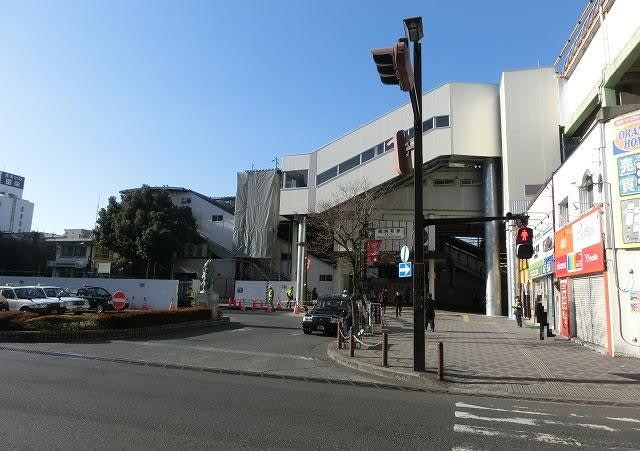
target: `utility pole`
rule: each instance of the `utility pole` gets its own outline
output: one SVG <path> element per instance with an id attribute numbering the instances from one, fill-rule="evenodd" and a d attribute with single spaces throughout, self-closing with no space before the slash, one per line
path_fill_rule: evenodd
<path id="1" fill-rule="evenodd" d="M 425 343 L 424 312 L 425 277 L 424 248 L 423 182 L 422 115 L 422 100 L 421 45 L 420 41 L 424 36 L 421 16 L 404 19 L 406 37 L 400 39 L 393 47 L 387 48 L 373 49 L 372 53 L 382 84 L 399 85 L 402 91 L 409 92 L 411 100 L 414 118 L 414 238 L 413 298 L 414 316 L 414 371 L 425 371 Z M 399 145 L 400 140 L 396 138 L 395 144 L 400 169 L 406 154 L 406 148 Z M 413 42 L 413 68 L 409 55 L 409 42 Z"/>

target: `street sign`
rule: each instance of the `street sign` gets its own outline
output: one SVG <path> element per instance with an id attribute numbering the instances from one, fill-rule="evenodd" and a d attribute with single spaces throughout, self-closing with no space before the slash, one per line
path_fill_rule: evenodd
<path id="1" fill-rule="evenodd" d="M 126 305 L 126 297 L 125 293 L 121 291 L 117 291 L 112 297 L 112 303 L 116 310 L 123 310 L 125 305 Z"/>
<path id="2" fill-rule="evenodd" d="M 400 257 L 402 262 L 407 262 L 409 258 L 409 249 L 406 245 L 401 248 Z"/>
<path id="3" fill-rule="evenodd" d="M 399 263 L 399 277 L 401 278 L 405 278 L 412 277 L 412 263 L 410 262 L 401 262 L 403 263 Z"/>

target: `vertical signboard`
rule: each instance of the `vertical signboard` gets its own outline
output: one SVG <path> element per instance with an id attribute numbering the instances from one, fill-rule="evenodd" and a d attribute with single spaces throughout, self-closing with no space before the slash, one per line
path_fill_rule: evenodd
<path id="1" fill-rule="evenodd" d="M 560 303 L 560 332 L 562 336 L 571 337 L 570 311 L 569 301 L 568 294 L 568 283 L 567 279 L 559 279 Z"/>

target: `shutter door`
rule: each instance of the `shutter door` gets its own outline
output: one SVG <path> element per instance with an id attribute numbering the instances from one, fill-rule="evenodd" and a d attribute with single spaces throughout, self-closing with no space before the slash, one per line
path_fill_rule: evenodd
<path id="1" fill-rule="evenodd" d="M 607 330 L 605 310 L 604 289 L 604 275 L 576 278 L 572 280 L 573 292 L 573 296 L 572 300 L 575 306 L 576 330 L 576 336 L 585 341 L 606 348 L 607 344 Z"/>

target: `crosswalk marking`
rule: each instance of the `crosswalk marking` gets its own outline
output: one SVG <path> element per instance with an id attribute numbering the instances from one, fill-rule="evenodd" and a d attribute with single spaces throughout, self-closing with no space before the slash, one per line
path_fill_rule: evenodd
<path id="1" fill-rule="evenodd" d="M 531 419 L 518 417 L 512 418 L 486 417 L 478 416 L 465 412 L 456 411 L 455 414 L 456 418 L 470 419 L 477 420 L 495 422 L 502 422 L 519 424 L 524 425 L 535 426 L 536 424 L 535 420 Z"/>
<path id="2" fill-rule="evenodd" d="M 454 432 L 473 434 L 494 437 L 525 439 L 533 440 L 549 444 L 554 444 L 571 446 L 576 447 L 582 447 L 582 444 L 578 441 L 569 437 L 561 437 L 553 434 L 536 432 L 529 434 L 525 431 L 518 431 L 508 432 L 500 431 L 494 428 L 475 426 L 473 426 L 454 424 Z"/>
<path id="3" fill-rule="evenodd" d="M 527 414 L 532 415 L 536 415 L 553 416 L 552 414 L 546 413 L 527 410 L 526 411 L 522 410 L 511 410 L 499 408 L 491 407 L 487 407 L 474 405 L 461 402 L 456 402 L 456 407 L 472 409 L 491 410 L 501 412 L 507 412 Z"/>
<path id="4" fill-rule="evenodd" d="M 610 417 L 606 417 L 607 419 L 616 421 L 627 422 L 636 423 L 640 423 L 640 420 L 632 418 L 620 418 Z"/>

